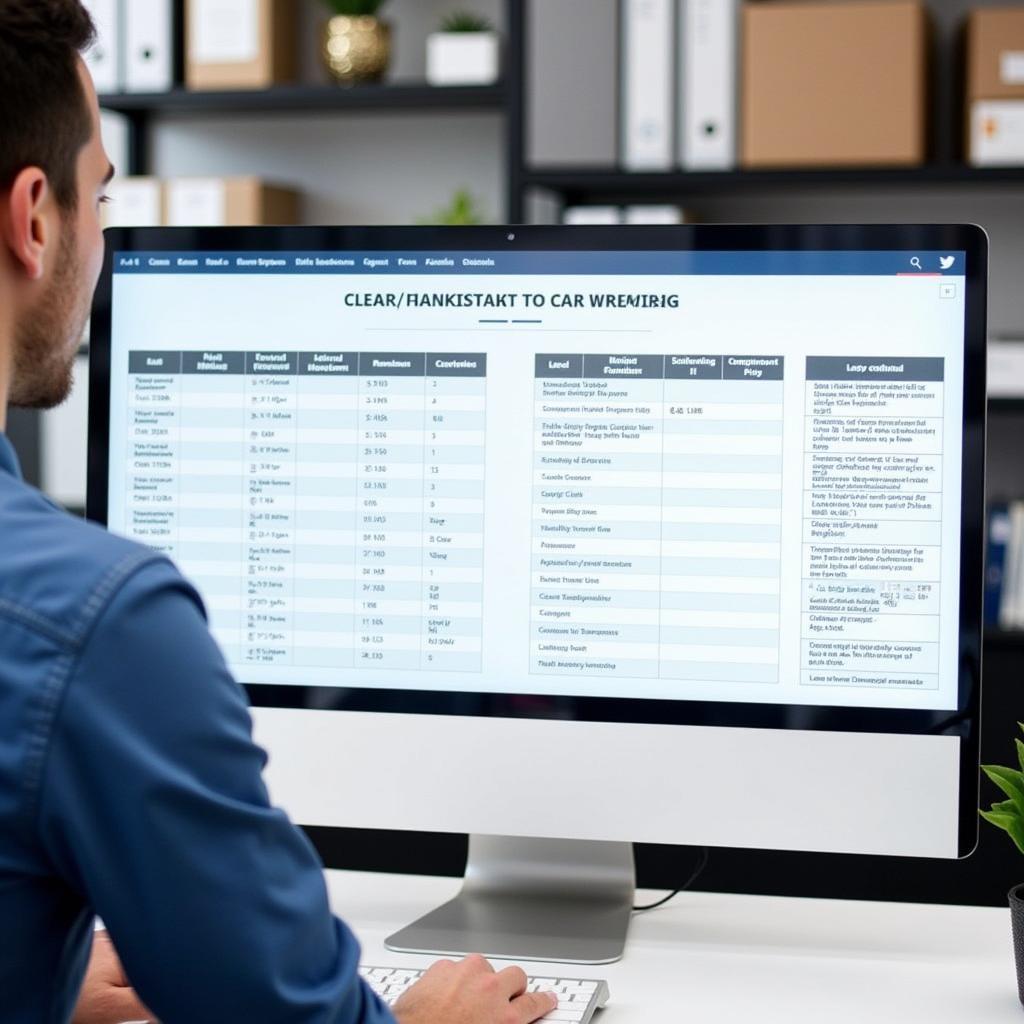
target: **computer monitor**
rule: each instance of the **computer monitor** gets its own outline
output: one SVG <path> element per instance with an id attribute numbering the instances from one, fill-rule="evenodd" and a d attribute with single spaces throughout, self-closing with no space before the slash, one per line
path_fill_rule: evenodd
<path id="1" fill-rule="evenodd" d="M 621 955 L 633 898 L 632 842 L 959 858 L 976 844 L 984 448 L 986 237 L 968 226 L 654 227 L 650 228 L 131 229 L 111 231 L 92 324 L 89 515 L 170 555 L 204 595 L 214 632 L 250 697 L 273 796 L 303 825 L 471 833 L 464 893 L 391 940 L 393 947 L 602 963 Z"/>

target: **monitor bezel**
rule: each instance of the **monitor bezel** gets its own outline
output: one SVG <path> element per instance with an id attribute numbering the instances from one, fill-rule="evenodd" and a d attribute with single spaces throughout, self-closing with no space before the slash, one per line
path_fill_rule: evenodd
<path id="1" fill-rule="evenodd" d="M 978 840 L 979 753 L 985 462 L 987 235 L 976 225 L 841 225 L 526 226 L 466 228 L 408 227 L 117 228 L 106 231 L 106 254 L 94 301 L 90 343 L 87 517 L 106 526 L 109 449 L 111 316 L 114 253 L 126 251 L 502 251 L 766 251 L 965 251 L 965 329 L 960 564 L 959 688 L 957 709 L 941 711 L 587 697 L 554 697 L 530 694 L 448 693 L 394 689 L 257 684 L 246 687 L 252 706 L 492 717 L 838 731 L 948 735 L 960 737 L 959 857 L 970 855 Z"/>

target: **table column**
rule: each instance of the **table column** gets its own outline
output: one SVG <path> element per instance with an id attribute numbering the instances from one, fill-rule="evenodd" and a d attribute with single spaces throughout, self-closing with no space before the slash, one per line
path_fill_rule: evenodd
<path id="1" fill-rule="evenodd" d="M 666 357 L 660 636 L 661 676 L 685 680 L 770 683 L 778 682 L 784 357 L 672 355 Z"/>
<path id="2" fill-rule="evenodd" d="M 658 677 L 658 645 L 663 357 L 634 355 L 537 355 L 535 373 L 534 469 L 531 670 L 547 674 L 578 673 L 634 677 Z"/>
<path id="3" fill-rule="evenodd" d="M 240 585 L 244 570 L 244 515 L 243 494 L 246 451 L 244 416 L 244 353 L 211 351 L 188 351 L 183 353 L 181 387 L 181 460 L 180 483 L 181 530 L 180 557 L 183 570 L 192 578 L 203 596 L 213 630 L 229 662 L 240 662 L 243 642 L 243 606 Z"/>
<path id="4" fill-rule="evenodd" d="M 126 531 L 127 535 L 164 553 L 173 559 L 178 557 L 179 517 L 178 469 L 180 456 L 180 386 L 181 352 L 129 352 L 127 446 L 128 468 L 126 494 Z"/>
<path id="5" fill-rule="evenodd" d="M 355 607 L 356 482 L 358 462 L 358 354 L 328 351 L 302 353 L 299 360 L 297 425 L 296 550 L 294 577 L 295 637 L 294 665 L 351 669 L 354 663 Z"/>
<path id="6" fill-rule="evenodd" d="M 426 374 L 423 535 L 423 638 L 420 667 L 431 670 L 480 672 L 482 665 L 483 565 L 486 416 L 486 354 L 428 354 Z"/>
<path id="7" fill-rule="evenodd" d="M 361 353 L 359 363 L 359 451 L 356 550 L 356 665 L 364 667 L 419 669 L 421 660 L 424 472 L 425 355 L 404 353 Z"/>
<path id="8" fill-rule="evenodd" d="M 256 664 L 293 664 L 294 624 L 294 579 L 296 538 L 297 438 L 297 352 L 261 351 L 246 353 L 245 393 L 247 458 L 246 465 L 246 573 L 243 592 L 246 615 L 245 661 Z"/>
<path id="9" fill-rule="evenodd" d="M 939 683 L 942 455 L 943 449 L 944 361 L 940 358 L 849 357 L 807 357 L 806 380 L 803 551 L 802 684 L 813 686 L 853 686 L 891 690 L 938 689 Z"/>

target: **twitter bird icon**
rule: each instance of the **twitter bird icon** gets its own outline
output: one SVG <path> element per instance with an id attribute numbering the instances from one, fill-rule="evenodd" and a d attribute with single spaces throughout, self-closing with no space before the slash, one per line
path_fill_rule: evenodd
<path id="1" fill-rule="evenodd" d="M 943 270 L 947 270 L 951 268 L 955 261 L 955 256 L 945 256 L 939 258 L 940 268 Z"/>

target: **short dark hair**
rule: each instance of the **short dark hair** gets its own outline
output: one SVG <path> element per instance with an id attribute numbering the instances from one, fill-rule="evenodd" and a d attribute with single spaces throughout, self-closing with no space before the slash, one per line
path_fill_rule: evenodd
<path id="1" fill-rule="evenodd" d="M 26 167 L 38 166 L 46 173 L 60 208 L 73 211 L 77 204 L 77 158 L 92 134 L 90 115 L 77 70 L 77 56 L 95 40 L 95 29 L 89 14 L 79 0 L 0 0 L 0 193 L 9 190 L 18 174 Z"/>

